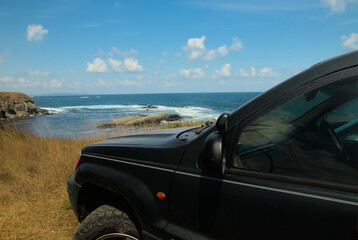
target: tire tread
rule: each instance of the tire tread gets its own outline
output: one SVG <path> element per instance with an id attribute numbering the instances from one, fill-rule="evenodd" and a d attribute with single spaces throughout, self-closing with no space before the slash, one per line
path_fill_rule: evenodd
<path id="1" fill-rule="evenodd" d="M 73 237 L 73 240 L 93 240 L 99 237 L 108 233 L 114 232 L 125 233 L 139 238 L 138 232 L 134 224 L 128 215 L 114 207 L 107 205 L 102 205 L 96 209 L 85 218 L 77 230 Z"/>

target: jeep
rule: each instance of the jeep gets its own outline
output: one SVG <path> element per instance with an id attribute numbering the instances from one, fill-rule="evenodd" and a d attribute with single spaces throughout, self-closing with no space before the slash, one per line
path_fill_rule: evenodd
<path id="1" fill-rule="evenodd" d="M 223 113 L 215 123 L 208 123 L 200 127 L 161 130 L 116 137 L 84 147 L 76 160 L 74 173 L 68 180 L 68 193 L 73 210 L 81 224 L 72 238 L 77 240 L 88 239 L 196 239 L 273 239 L 277 240 L 308 239 L 357 239 L 358 211 L 358 50 L 317 64 L 270 89 L 230 113 Z"/>

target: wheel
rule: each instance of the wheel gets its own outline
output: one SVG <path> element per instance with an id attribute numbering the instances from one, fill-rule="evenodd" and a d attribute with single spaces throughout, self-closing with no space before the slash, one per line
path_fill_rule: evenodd
<path id="1" fill-rule="evenodd" d="M 102 205 L 96 209 L 85 218 L 73 236 L 73 240 L 136 240 L 140 239 L 139 232 L 134 224 L 128 216 L 128 215 L 114 207 L 107 205 Z"/>

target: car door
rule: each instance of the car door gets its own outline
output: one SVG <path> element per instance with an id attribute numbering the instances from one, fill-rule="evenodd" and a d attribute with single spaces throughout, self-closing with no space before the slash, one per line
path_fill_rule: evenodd
<path id="1" fill-rule="evenodd" d="M 358 220 L 358 188 L 357 155 L 352 146 L 347 151 L 344 136 L 349 136 L 349 143 L 357 147 L 358 139 L 354 138 L 358 131 L 355 119 L 358 119 L 358 111 L 356 103 L 358 96 L 358 81 L 356 72 L 347 70 L 347 74 L 334 73 L 304 85 L 274 102 L 266 106 L 239 123 L 227 133 L 225 145 L 227 161 L 226 170 L 224 176 L 215 176 L 201 170 L 197 165 L 200 155 L 196 149 L 203 149 L 202 142 L 194 141 L 188 148 L 175 174 L 170 195 L 170 222 L 164 231 L 167 237 L 173 239 L 356 239 Z M 335 111 L 345 107 L 348 116 L 335 115 Z"/>

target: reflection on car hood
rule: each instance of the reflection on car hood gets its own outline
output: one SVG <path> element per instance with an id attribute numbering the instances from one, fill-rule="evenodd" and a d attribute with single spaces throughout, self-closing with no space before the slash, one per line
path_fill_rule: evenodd
<path id="1" fill-rule="evenodd" d="M 90 145 L 82 149 L 82 155 L 89 155 L 117 159 L 130 161 L 147 162 L 163 163 L 175 166 L 177 165 L 185 148 L 191 139 L 181 140 L 176 137 L 186 131 L 192 128 L 180 128 L 178 129 L 171 129 L 140 133 L 108 139 L 104 141 Z"/>

